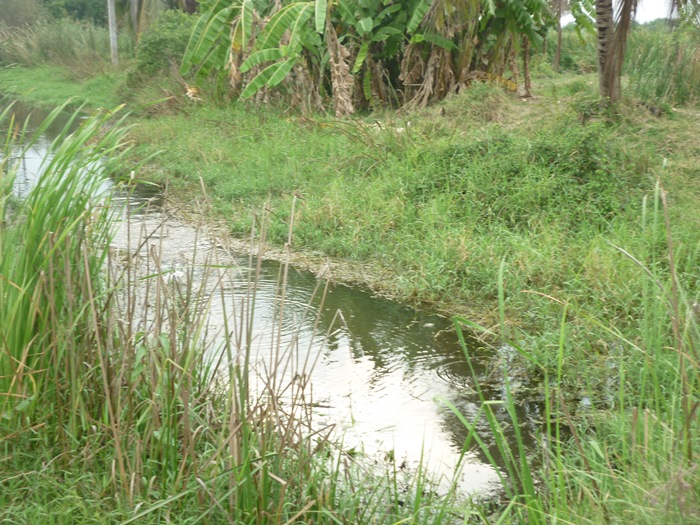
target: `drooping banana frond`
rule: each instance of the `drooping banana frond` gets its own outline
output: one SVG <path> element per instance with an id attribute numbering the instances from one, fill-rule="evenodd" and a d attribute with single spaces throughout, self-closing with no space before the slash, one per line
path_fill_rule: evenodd
<path id="1" fill-rule="evenodd" d="M 254 9 L 252 0 L 242 0 L 238 18 L 234 23 L 232 31 L 231 43 L 232 51 L 236 53 L 246 53 L 248 44 L 251 40 L 253 32 Z"/>
<path id="2" fill-rule="evenodd" d="M 201 74 L 206 74 L 213 69 L 223 70 L 227 63 L 228 55 L 231 45 L 231 24 L 233 19 L 240 10 L 240 4 L 236 5 L 224 0 L 219 0 L 212 4 L 211 8 L 201 15 L 194 28 L 184 55 L 180 72 L 184 75 L 190 72 L 193 68 Z"/>
<path id="3" fill-rule="evenodd" d="M 270 48 L 279 45 L 286 31 L 292 31 L 292 40 L 296 34 L 297 36 L 304 24 L 312 17 L 314 6 L 313 2 L 297 2 L 288 5 L 279 10 L 267 23 L 259 37 L 257 38 L 254 49 L 258 50 Z"/>
<path id="4" fill-rule="evenodd" d="M 273 17 L 269 20 L 256 40 L 254 47 L 254 52 L 240 65 L 240 72 L 245 73 L 267 62 L 276 61 L 267 66 L 250 80 L 241 94 L 241 98 L 248 98 L 252 96 L 264 87 L 273 87 L 279 85 L 292 70 L 299 60 L 303 45 L 305 33 L 309 32 L 308 24 L 314 13 L 314 4 L 310 2 L 297 2 L 286 6 L 275 13 Z"/>
<path id="5" fill-rule="evenodd" d="M 434 0 L 420 0 L 418 4 L 415 8 L 411 16 L 411 18 L 406 28 L 406 32 L 412 35 L 423 21 L 431 6 Z"/>
<path id="6" fill-rule="evenodd" d="M 264 87 L 273 87 L 281 83 L 293 68 L 296 62 L 296 57 L 292 57 L 280 62 L 276 62 L 268 66 L 255 76 L 247 85 L 241 94 L 242 99 L 250 98 Z"/>

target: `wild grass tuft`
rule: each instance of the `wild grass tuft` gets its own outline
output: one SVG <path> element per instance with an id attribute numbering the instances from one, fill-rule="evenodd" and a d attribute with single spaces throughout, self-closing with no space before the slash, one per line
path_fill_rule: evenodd
<path id="1" fill-rule="evenodd" d="M 638 98 L 646 102 L 676 106 L 697 104 L 700 100 L 700 40 L 697 27 L 682 26 L 672 31 L 655 30 L 640 28 L 632 32 L 629 44 L 630 51 L 626 67 L 626 72 L 630 86 Z"/>
<path id="2" fill-rule="evenodd" d="M 645 103 L 660 106 L 658 110 L 664 110 L 666 106 L 696 105 L 700 97 L 700 56 L 698 52 L 698 29 L 689 22 L 684 22 L 678 27 L 670 27 L 666 22 L 634 27 L 629 37 L 623 75 L 630 94 Z M 580 37 L 572 27 L 564 29 L 562 43 L 561 70 L 578 73 L 593 73 L 597 71 L 595 35 L 584 35 Z M 556 40 L 550 38 L 548 45 L 549 57 L 552 61 L 556 47 Z"/>

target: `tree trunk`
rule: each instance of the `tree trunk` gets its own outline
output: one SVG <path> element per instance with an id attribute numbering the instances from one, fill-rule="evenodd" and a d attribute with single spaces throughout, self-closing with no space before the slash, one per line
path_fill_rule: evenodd
<path id="1" fill-rule="evenodd" d="M 114 66 L 118 66 L 118 52 L 117 29 L 116 19 L 115 0 L 107 0 L 109 33 L 110 38 L 111 60 Z"/>
<path id="2" fill-rule="evenodd" d="M 561 22 L 563 7 L 563 0 L 558 0 L 557 15 L 557 45 L 554 59 L 553 68 L 557 72 L 559 73 L 562 42 L 562 27 Z"/>
<path id="3" fill-rule="evenodd" d="M 133 30 L 136 37 L 138 39 L 140 33 L 139 28 L 139 0 L 130 0 L 129 6 L 130 12 L 130 16 Z"/>
<path id="4" fill-rule="evenodd" d="M 600 88 L 601 96 L 614 103 L 621 99 L 621 78 L 622 68 L 625 56 L 627 40 L 636 11 L 638 0 L 620 0 L 618 14 L 615 20 L 613 16 L 613 0 L 596 0 L 596 21 L 598 29 L 598 52 L 600 75 Z"/>
<path id="5" fill-rule="evenodd" d="M 198 1 L 196 0 L 182 0 L 182 10 L 188 14 L 192 14 L 196 12 L 198 5 Z"/>
<path id="6" fill-rule="evenodd" d="M 601 97 L 609 99 L 613 101 L 617 99 L 615 86 L 614 63 L 615 59 L 612 47 L 614 30 L 613 7 L 613 0 L 596 0 L 596 5 L 597 44 L 599 75 L 599 89 Z"/>
<path id="7" fill-rule="evenodd" d="M 523 40 L 523 59 L 524 91 L 524 97 L 529 98 L 531 97 L 531 86 L 530 63 L 530 41 L 528 37 L 524 35 Z"/>

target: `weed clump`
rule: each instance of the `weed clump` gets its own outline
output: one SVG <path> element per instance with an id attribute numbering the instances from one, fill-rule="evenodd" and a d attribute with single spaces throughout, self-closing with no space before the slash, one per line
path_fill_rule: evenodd
<path id="1" fill-rule="evenodd" d="M 548 224 L 558 224 L 572 232 L 587 228 L 605 229 L 610 220 L 625 214 L 630 206 L 639 200 L 642 191 L 649 188 L 648 178 L 634 170 L 634 163 L 614 144 L 613 133 L 600 123 L 587 126 L 570 125 L 544 130 L 529 140 L 510 131 L 496 129 L 482 136 L 436 148 L 432 147 L 420 155 L 415 176 L 409 177 L 405 186 L 407 199 L 421 205 L 439 196 L 455 199 L 454 219 L 472 219 L 487 228 L 503 227 L 515 231 L 527 231 L 543 227 Z"/>

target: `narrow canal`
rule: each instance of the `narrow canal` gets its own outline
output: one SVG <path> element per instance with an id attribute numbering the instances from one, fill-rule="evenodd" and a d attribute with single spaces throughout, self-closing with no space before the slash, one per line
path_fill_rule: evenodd
<path id="1" fill-rule="evenodd" d="M 378 297 L 363 288 L 331 283 L 324 295 L 317 291 L 326 285 L 313 274 L 290 267 L 287 274 L 283 321 L 279 323 L 281 262 L 263 259 L 255 284 L 256 300 L 253 314 L 252 367 L 262 376 L 273 360 L 283 361 L 287 375 L 309 373 L 316 424 L 335 426 L 335 438 L 341 440 L 343 449 L 364 454 L 378 462 L 391 460 L 409 471 L 421 467 L 446 482 L 452 479 L 457 464 L 463 464 L 457 481 L 462 491 L 471 494 L 490 494 L 498 488 L 498 475 L 478 450 L 461 454 L 468 432 L 458 418 L 436 400 L 445 399 L 458 408 L 469 422 L 477 418 L 480 402 L 474 388 L 474 380 L 450 320 Z M 157 246 L 161 268 L 174 279 L 198 278 L 205 260 L 233 269 L 221 294 L 203 286 L 206 303 L 206 333 L 219 345 L 232 336 L 231 305 L 239 304 L 248 290 L 250 264 L 257 267 L 257 259 L 229 252 L 221 241 L 177 217 L 177 213 L 163 208 L 151 192 L 136 192 L 135 204 L 157 203 L 153 206 L 128 213 L 129 219 L 121 222 L 113 240 L 114 252 L 148 256 Z M 21 160 L 14 191 L 19 198 L 27 194 L 40 172 L 42 159 L 47 155 L 53 139 L 67 121 L 57 121 Z M 504 351 L 500 356 L 470 340 L 476 375 L 482 380 L 489 396 L 496 400 L 503 396 Z M 30 127 L 41 121 L 46 114 L 17 104 L 13 109 L 19 122 L 29 117 Z M 538 404 L 523 402 L 519 408 L 522 422 L 529 427 L 537 419 Z M 476 422 L 482 438 L 489 442 L 490 432 L 484 421 Z M 114 191 L 114 183 L 105 181 L 105 191 Z M 281 346 L 286 357 L 272 354 Z M 121 202 L 125 196 L 118 194 L 114 201 Z M 510 425 L 503 412 L 503 424 Z"/>

